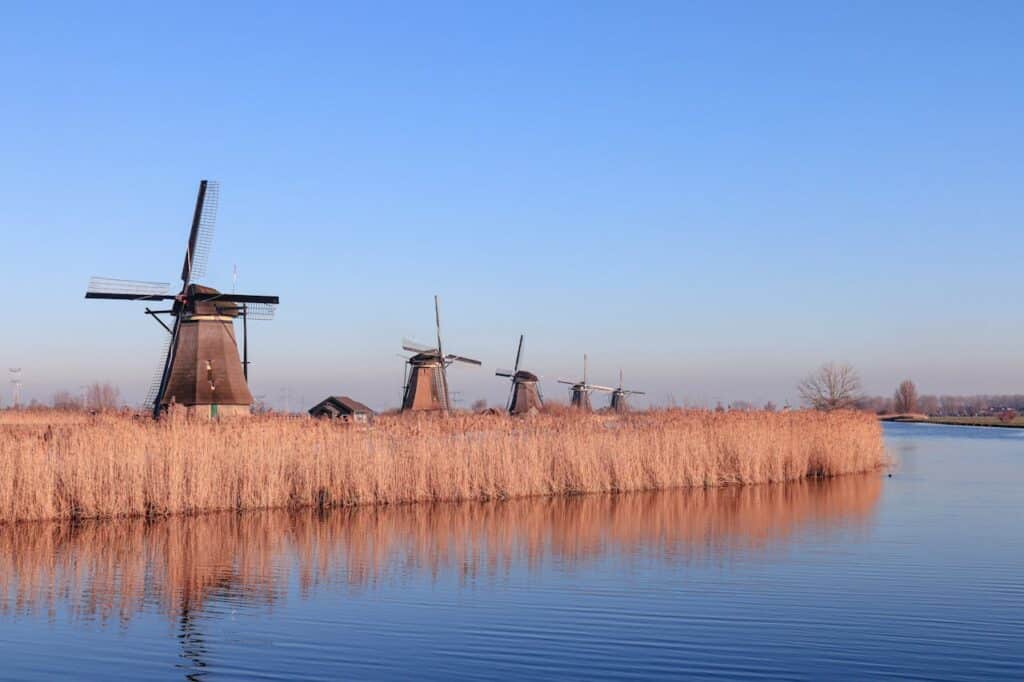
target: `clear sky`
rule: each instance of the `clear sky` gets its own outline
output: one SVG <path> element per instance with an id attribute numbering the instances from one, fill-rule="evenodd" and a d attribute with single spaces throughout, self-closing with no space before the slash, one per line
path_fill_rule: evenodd
<path id="1" fill-rule="evenodd" d="M 1024 202 L 1024 3 L 978 2 L 368 3 L 372 10 L 336 3 L 31 3 L 5 3 L 0 11 L 0 223 L 6 307 L 0 327 L 0 367 L 23 367 L 24 393 L 38 399 L 96 380 L 113 381 L 129 401 L 141 400 L 157 361 L 162 331 L 134 303 L 82 300 L 90 274 L 173 282 L 179 272 L 198 179 L 222 183 L 221 208 L 207 283 L 228 290 L 237 263 L 239 291 L 281 295 L 276 321 L 251 325 L 252 391 L 277 405 L 308 406 L 328 394 L 347 394 L 382 409 L 401 400 L 400 338 L 432 339 L 432 294 L 440 293 L 448 349 L 484 360 L 483 369 L 453 367 L 449 380 L 462 399 L 502 401 L 508 386 L 492 372 L 510 364 L 518 333 L 527 333 L 525 367 L 544 375 L 546 396 L 567 397 L 553 379 L 578 374 L 587 351 L 594 381 L 613 383 L 621 366 L 630 386 L 648 391 L 653 402 L 795 401 L 797 379 L 825 360 L 847 361 L 859 368 L 868 392 L 890 393 L 902 377 L 915 378 L 922 392 L 1011 392 L 1024 390 L 1021 219 Z"/>

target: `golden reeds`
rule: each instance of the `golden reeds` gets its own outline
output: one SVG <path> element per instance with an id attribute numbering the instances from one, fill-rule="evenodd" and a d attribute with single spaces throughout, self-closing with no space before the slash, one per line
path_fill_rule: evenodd
<path id="1" fill-rule="evenodd" d="M 500 499 L 534 496 L 765 483 L 873 470 L 886 462 L 880 427 L 873 416 L 850 412 L 728 412 L 668 410 L 638 413 L 622 417 L 571 414 L 519 420 L 502 416 L 454 415 L 446 419 L 415 415 L 381 418 L 368 427 L 299 418 L 265 417 L 214 423 L 173 418 L 157 422 L 122 415 L 25 417 L 6 412 L 0 419 L 0 521 L 148 516 L 264 508 Z"/>

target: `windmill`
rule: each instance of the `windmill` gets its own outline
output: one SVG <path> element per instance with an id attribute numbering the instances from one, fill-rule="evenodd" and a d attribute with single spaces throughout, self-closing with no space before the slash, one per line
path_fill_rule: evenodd
<path id="1" fill-rule="evenodd" d="M 629 390 L 623 388 L 623 374 L 620 368 L 619 377 L 619 384 L 617 388 L 612 391 L 610 406 L 612 411 L 621 412 L 629 411 L 629 407 L 627 399 L 629 395 L 646 395 L 641 391 Z"/>
<path id="2" fill-rule="evenodd" d="M 167 332 L 161 363 L 145 400 L 156 419 L 171 402 L 188 407 L 189 411 L 214 417 L 227 414 L 249 414 L 252 400 L 248 385 L 247 323 L 249 319 L 271 319 L 279 300 L 277 296 L 226 294 L 196 283 L 194 279 L 205 276 L 219 201 L 219 184 L 213 181 L 201 180 L 199 187 L 181 274 L 182 286 L 178 294 L 169 294 L 170 284 L 93 277 L 84 298 L 151 302 L 170 301 L 170 308 L 162 310 L 145 309 Z M 234 320 L 241 317 L 243 336 L 243 356 L 240 360 L 234 329 Z M 159 315 L 167 315 L 173 319 L 169 327 Z"/>
<path id="3" fill-rule="evenodd" d="M 432 348 L 404 339 L 401 348 L 415 354 L 406 358 L 406 365 L 402 411 L 413 410 L 427 410 L 447 412 L 452 408 L 446 373 L 448 367 L 456 362 L 480 366 L 481 361 L 453 354 L 445 354 L 442 345 L 439 306 L 439 298 L 435 295 L 435 315 L 437 338 L 437 346 Z"/>
<path id="4" fill-rule="evenodd" d="M 543 407 L 542 397 L 540 393 L 538 376 L 530 372 L 519 369 L 522 356 L 524 337 L 521 334 L 515 357 L 513 370 L 502 369 L 496 370 L 496 376 L 507 377 L 511 379 L 511 389 L 506 408 L 509 413 L 513 415 L 527 414 L 533 411 L 540 411 Z"/>
<path id="5" fill-rule="evenodd" d="M 588 362 L 587 355 L 584 353 L 584 370 L 582 380 L 578 381 L 559 379 L 559 383 L 570 385 L 571 405 L 584 411 L 591 411 L 592 407 L 590 399 L 590 394 L 592 391 L 613 392 L 613 388 L 588 383 L 587 378 L 587 368 Z"/>

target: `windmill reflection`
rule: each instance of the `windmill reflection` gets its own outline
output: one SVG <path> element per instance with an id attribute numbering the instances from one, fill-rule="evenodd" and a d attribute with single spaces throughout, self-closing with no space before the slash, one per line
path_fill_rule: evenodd
<path id="1" fill-rule="evenodd" d="M 681 567 L 695 561 L 727 561 L 750 553 L 766 556 L 787 548 L 796 533 L 868 529 L 880 495 L 881 481 L 877 473 L 778 485 L 464 504 L 413 505 L 391 508 L 257 512 L 155 521 L 125 520 L 68 525 L 27 524 L 0 528 L 0 617 L 43 612 L 53 619 L 66 612 L 75 620 L 124 623 L 143 611 L 163 612 L 176 623 L 182 652 L 192 671 L 201 674 L 207 653 L 199 623 L 230 611 L 269 608 L 295 590 L 300 597 L 371 590 L 384 583 L 456 577 L 461 584 L 505 578 L 519 565 L 537 571 L 554 562 L 567 571 L 604 558 L 643 559 Z"/>

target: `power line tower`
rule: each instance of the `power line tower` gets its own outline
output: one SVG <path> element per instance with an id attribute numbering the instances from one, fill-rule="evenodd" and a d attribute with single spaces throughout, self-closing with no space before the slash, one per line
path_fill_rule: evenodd
<path id="1" fill-rule="evenodd" d="M 21 377 L 22 368 L 9 368 L 10 383 L 12 384 L 12 406 L 17 409 L 20 405 L 21 396 L 20 392 L 22 384 Z"/>

